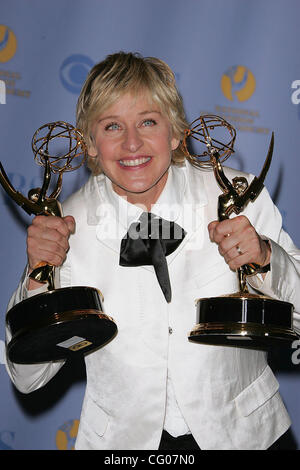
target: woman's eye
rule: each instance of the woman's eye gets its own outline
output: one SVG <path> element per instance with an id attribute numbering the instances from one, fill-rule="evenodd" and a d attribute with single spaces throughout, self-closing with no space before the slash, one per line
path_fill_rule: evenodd
<path id="1" fill-rule="evenodd" d="M 143 125 L 146 127 L 152 126 L 156 124 L 156 122 L 152 119 L 147 119 L 143 121 Z"/>
<path id="2" fill-rule="evenodd" d="M 111 131 L 118 130 L 120 128 L 119 124 L 113 122 L 105 126 L 105 130 L 113 130 Z"/>

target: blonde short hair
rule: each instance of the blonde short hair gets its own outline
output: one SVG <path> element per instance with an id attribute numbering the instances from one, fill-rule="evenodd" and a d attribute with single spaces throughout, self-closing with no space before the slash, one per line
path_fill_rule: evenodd
<path id="1" fill-rule="evenodd" d="M 188 126 L 185 116 L 182 99 L 176 87 L 174 74 L 168 65 L 162 60 L 152 57 L 143 57 L 137 53 L 130 53 L 120 52 L 108 56 L 101 62 L 95 65 L 91 70 L 82 88 L 77 105 L 77 126 L 83 132 L 88 148 L 91 144 L 91 128 L 97 117 L 107 108 L 120 98 L 124 93 L 129 92 L 137 93 L 144 90 L 148 91 L 154 102 L 159 105 L 161 112 L 167 116 L 171 125 L 173 136 L 181 141 L 184 135 L 184 131 Z M 183 164 L 185 157 L 180 145 L 172 154 L 172 163 L 178 165 Z M 96 158 L 89 156 L 88 165 L 94 174 L 102 173 Z"/>

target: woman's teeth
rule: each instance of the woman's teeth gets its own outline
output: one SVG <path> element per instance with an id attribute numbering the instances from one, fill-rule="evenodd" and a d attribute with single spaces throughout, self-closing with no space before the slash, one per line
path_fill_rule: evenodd
<path id="1" fill-rule="evenodd" d="M 151 157 L 141 157 L 143 158 L 131 159 L 121 160 L 119 161 L 122 166 L 137 166 L 141 164 L 145 163 L 149 161 Z"/>

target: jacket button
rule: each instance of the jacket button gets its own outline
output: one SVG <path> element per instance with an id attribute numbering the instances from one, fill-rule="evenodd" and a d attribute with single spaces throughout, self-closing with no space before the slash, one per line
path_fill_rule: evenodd
<path id="1" fill-rule="evenodd" d="M 168 328 L 169 334 L 172 334 L 173 332 L 172 328 L 170 327 Z"/>

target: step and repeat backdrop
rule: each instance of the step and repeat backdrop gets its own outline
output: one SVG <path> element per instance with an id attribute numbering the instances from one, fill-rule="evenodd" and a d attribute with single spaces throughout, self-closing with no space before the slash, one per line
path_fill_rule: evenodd
<path id="1" fill-rule="evenodd" d="M 145 56 L 156 56 L 166 61 L 172 68 L 185 103 L 186 114 L 190 122 L 203 113 L 221 115 L 234 126 L 237 132 L 235 151 L 227 164 L 258 176 L 266 156 L 272 131 L 275 136 L 273 161 L 265 183 L 282 214 L 284 226 L 296 243 L 300 246 L 299 191 L 300 103 L 299 0 L 151 0 L 51 0 L 0 0 L 0 160 L 15 189 L 26 195 L 29 189 L 41 186 L 43 171 L 34 161 L 31 145 L 32 134 L 43 124 L 60 120 L 75 124 L 76 100 L 89 69 L 108 54 L 122 50 L 140 53 Z M 26 229 L 32 218 L 13 203 L 0 187 L 0 319 L 0 449 L 72 449 L 75 441 L 86 380 L 84 363 L 79 359 L 63 367 L 59 373 L 45 388 L 28 395 L 20 394 L 11 383 L 5 369 L 4 339 L 5 313 L 8 301 L 22 274 L 26 261 Z M 300 373 L 300 346 L 296 342 L 292 348 L 270 352 L 270 361 L 278 379 L 282 395 L 292 420 L 288 446 L 297 449 L 300 445 L 300 414 L 299 399 Z M 61 201 L 84 183 L 88 177 L 88 169 L 84 168 L 64 176 Z"/>

